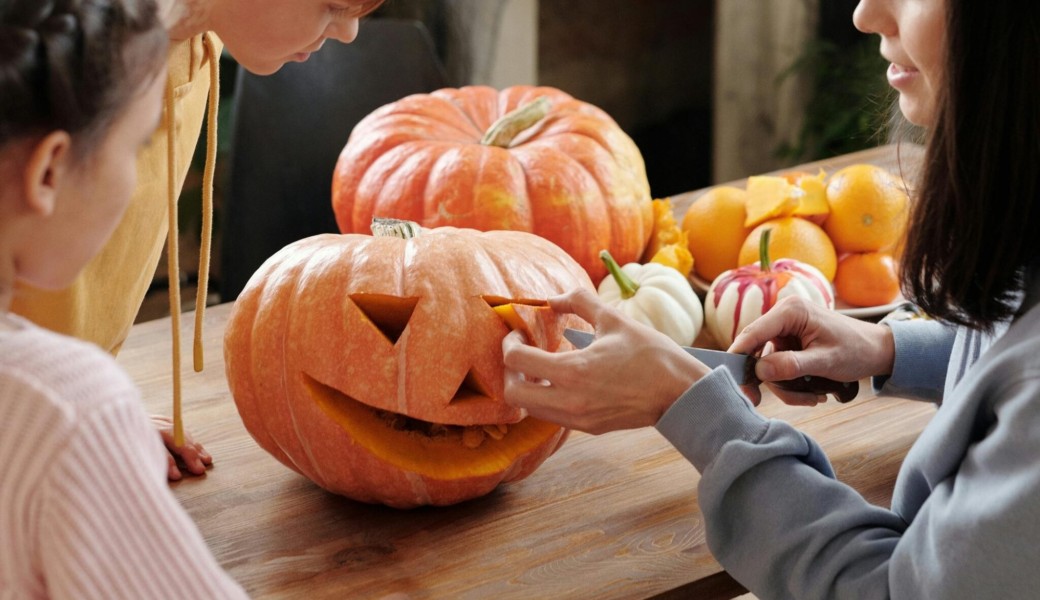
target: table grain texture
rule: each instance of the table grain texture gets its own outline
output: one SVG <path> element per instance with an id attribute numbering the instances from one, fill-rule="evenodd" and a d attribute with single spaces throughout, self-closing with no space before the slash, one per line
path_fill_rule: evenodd
<path id="1" fill-rule="evenodd" d="M 217 559 L 254 598 L 499 598 L 731 598 L 745 591 L 724 572 L 706 547 L 704 525 L 697 503 L 698 474 L 652 427 L 594 436 L 573 431 L 567 443 L 526 480 L 502 486 L 488 496 L 450 507 L 400 510 L 355 502 L 326 492 L 273 459 L 254 442 L 241 423 L 225 381 L 221 340 L 231 304 L 210 307 L 205 317 L 206 370 L 195 374 L 184 359 L 183 390 L 186 428 L 213 453 L 215 464 L 207 475 L 171 484 L 175 494 L 196 522 Z M 786 406 L 767 393 L 759 410 L 767 416 L 787 420 L 816 439 L 832 459 L 837 476 L 876 503 L 887 505 L 901 460 L 935 411 L 929 404 L 875 396 L 865 381 L 859 398 L 850 404 L 829 403 L 813 408 Z M 171 401 L 170 318 L 135 325 L 118 359 L 140 386 L 149 411 L 168 415 Z M 900 172 L 919 162 L 920 149 L 912 146 L 886 146 L 798 168 L 829 170 L 857 162 L 870 162 Z M 672 197 L 678 215 L 704 190 Z M 184 314 L 182 337 L 190 340 L 193 318 Z"/>

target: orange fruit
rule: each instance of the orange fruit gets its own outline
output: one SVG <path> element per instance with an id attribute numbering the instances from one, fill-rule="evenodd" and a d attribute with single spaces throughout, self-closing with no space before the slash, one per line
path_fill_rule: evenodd
<path id="1" fill-rule="evenodd" d="M 822 169 L 815 175 L 800 171 L 783 172 L 782 176 L 790 183 L 801 189 L 804 194 L 801 198 L 798 208 L 793 212 L 793 216 L 799 216 L 807 219 L 819 225 L 824 221 L 829 213 L 830 209 L 826 196 L 825 173 Z"/>
<path id="2" fill-rule="evenodd" d="M 738 265 L 752 264 L 759 259 L 759 239 L 764 229 L 771 229 L 768 249 L 770 259 L 791 258 L 811 265 L 819 269 L 828 280 L 834 280 L 837 261 L 837 257 L 834 245 L 821 227 L 805 219 L 797 217 L 784 217 L 764 222 L 751 231 L 741 246 L 738 256 Z"/>
<path id="3" fill-rule="evenodd" d="M 767 220 L 788 216 L 800 216 L 820 225 L 830 211 L 826 196 L 825 174 L 822 170 L 816 175 L 796 171 L 786 172 L 778 176 L 751 176 L 747 178 L 746 226 L 753 227 Z"/>
<path id="4" fill-rule="evenodd" d="M 688 246 L 694 260 L 693 269 L 696 275 L 710 283 L 722 272 L 736 267 L 740 248 L 751 229 L 744 226 L 746 191 L 739 188 L 727 186 L 719 186 L 710 189 L 691 204 L 684 215 L 681 229 L 687 233 Z"/>
<path id="5" fill-rule="evenodd" d="M 908 206 L 908 198 L 903 181 L 883 168 L 866 164 L 856 164 L 842 169 L 833 174 L 828 183 L 826 193 L 831 212 L 822 225 L 838 251 L 843 253 L 870 252 L 888 249 L 896 245 L 905 230 Z"/>
<path id="6" fill-rule="evenodd" d="M 875 306 L 887 304 L 895 300 L 900 292 L 897 263 L 891 255 L 881 252 L 868 252 L 847 254 L 839 261 L 834 280 L 836 296 L 848 304 L 854 306 Z"/>
<path id="7" fill-rule="evenodd" d="M 783 177 L 769 176 L 752 176 L 747 179 L 747 194 L 745 206 L 746 211 L 745 226 L 753 227 L 765 221 L 773 219 L 792 215 L 798 208 L 804 192 Z"/>

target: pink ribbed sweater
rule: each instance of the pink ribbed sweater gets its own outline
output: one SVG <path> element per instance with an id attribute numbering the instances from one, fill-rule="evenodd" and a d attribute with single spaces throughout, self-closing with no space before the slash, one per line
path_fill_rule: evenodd
<path id="1" fill-rule="evenodd" d="M 110 356 L 93 346 L 39 328 L 18 317 L 0 314 L 0 600 L 28 598 L 181 599 L 244 598 L 246 593 L 219 567 L 195 526 L 169 490 L 166 478 L 166 456 L 160 438 L 144 411 L 136 387 Z"/>

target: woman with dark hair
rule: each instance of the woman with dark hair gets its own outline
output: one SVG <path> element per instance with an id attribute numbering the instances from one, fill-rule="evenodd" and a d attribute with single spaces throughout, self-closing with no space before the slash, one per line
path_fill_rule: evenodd
<path id="1" fill-rule="evenodd" d="M 929 130 L 923 177 L 914 194 L 903 272 L 904 292 L 935 318 L 877 324 L 855 320 L 793 298 L 782 301 L 737 336 L 730 351 L 763 354 L 755 373 L 767 384 L 809 374 L 850 382 L 868 376 L 883 393 L 935 401 L 940 409 L 907 455 L 888 508 L 874 506 L 836 478 L 823 452 L 813 441 L 782 421 L 764 419 L 753 409 L 758 389 L 741 390 L 724 370 L 711 371 L 657 333 L 625 319 L 588 293 L 576 292 L 550 301 L 555 310 L 576 313 L 596 326 L 597 341 L 582 350 L 551 355 L 526 345 L 515 331 L 504 340 L 507 400 L 535 415 L 590 432 L 653 425 L 700 471 L 699 498 L 711 549 L 728 572 L 760 598 L 1033 598 L 1040 587 L 1040 288 L 1037 259 L 1040 248 L 1030 234 L 1040 197 L 1040 3 L 980 3 L 968 0 L 860 0 L 853 19 L 858 29 L 881 35 L 881 54 L 891 63 L 887 74 L 906 119 Z M 819 399 L 770 387 L 786 403 L 815 404 Z"/>

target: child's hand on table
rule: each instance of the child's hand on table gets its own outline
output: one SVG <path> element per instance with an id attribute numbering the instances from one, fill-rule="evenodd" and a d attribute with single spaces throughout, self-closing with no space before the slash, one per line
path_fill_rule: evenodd
<path id="1" fill-rule="evenodd" d="M 178 458 L 183 464 L 191 475 L 201 475 L 205 473 L 207 467 L 212 466 L 212 456 L 186 432 L 184 436 L 184 445 L 179 447 L 174 444 L 173 423 L 171 418 L 161 415 L 151 415 L 151 420 L 161 435 L 164 444 L 168 451 L 168 480 L 177 481 L 183 477 L 178 464 Z"/>

